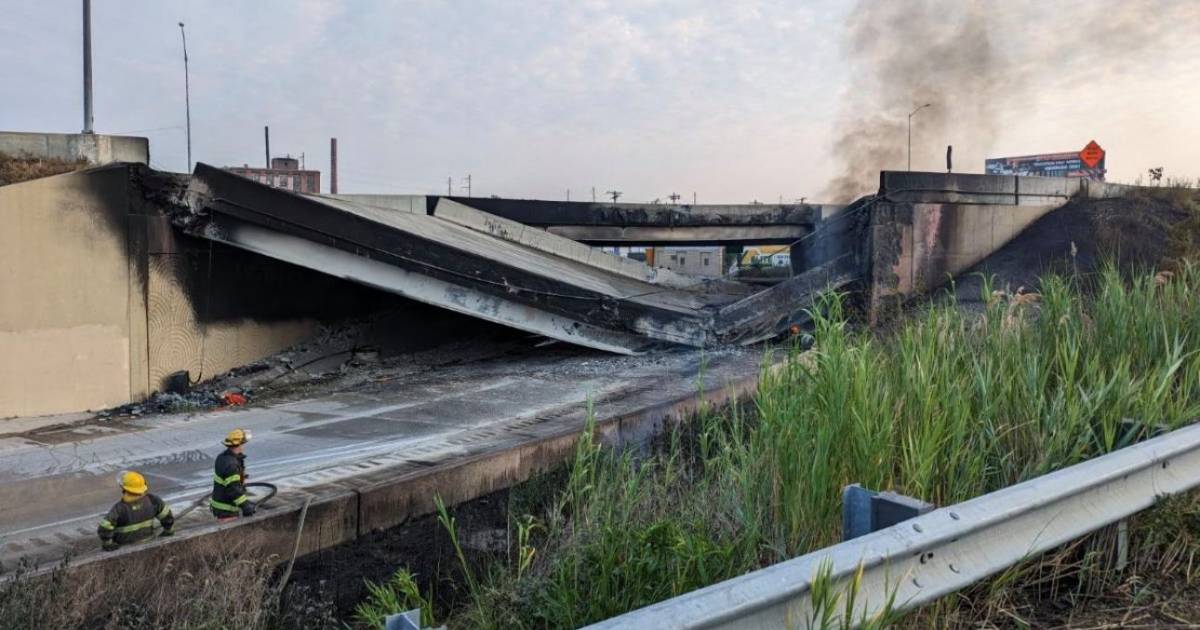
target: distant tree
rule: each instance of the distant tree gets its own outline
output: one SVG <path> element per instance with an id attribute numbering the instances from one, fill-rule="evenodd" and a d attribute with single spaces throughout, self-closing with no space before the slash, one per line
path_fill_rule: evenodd
<path id="1" fill-rule="evenodd" d="M 1148 169 L 1148 173 L 1151 180 L 1156 186 L 1160 184 L 1163 176 L 1164 169 L 1162 166 Z"/>

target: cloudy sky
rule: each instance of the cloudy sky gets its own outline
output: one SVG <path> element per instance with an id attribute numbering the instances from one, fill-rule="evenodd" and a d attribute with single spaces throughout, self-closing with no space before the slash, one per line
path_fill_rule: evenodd
<path id="1" fill-rule="evenodd" d="M 1094 138 L 1108 150 L 1109 179 L 1132 180 L 1154 165 L 1177 177 L 1200 177 L 1200 1 L 1068 0 L 993 3 L 746 0 L 324 1 L 93 0 L 93 40 L 96 131 L 149 136 L 154 167 L 185 170 L 183 72 L 178 21 L 186 22 L 190 57 L 193 159 L 219 165 L 263 162 L 262 126 L 270 124 L 273 153 L 299 155 L 327 175 L 329 137 L 339 137 L 341 189 L 346 192 L 438 192 L 472 174 L 475 194 L 580 199 L 615 188 L 631 202 L 664 198 L 672 192 L 714 203 L 823 197 L 845 169 L 903 168 L 904 122 L 911 105 L 929 98 L 936 106 L 914 117 L 913 169 L 941 170 L 947 143 L 955 145 L 956 170 L 981 172 L 983 157 L 1075 150 Z M 81 128 L 80 4 L 78 0 L 0 0 L 0 129 L 73 132 Z M 871 141 L 848 154 L 846 139 L 865 132 Z"/>

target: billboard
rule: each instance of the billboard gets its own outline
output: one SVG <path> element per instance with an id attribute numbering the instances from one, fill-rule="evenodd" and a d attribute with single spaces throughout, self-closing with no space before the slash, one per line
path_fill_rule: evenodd
<path id="1" fill-rule="evenodd" d="M 991 175 L 1044 176 L 1051 177 L 1080 177 L 1103 181 L 1106 174 L 1104 150 L 1093 140 L 1082 150 L 1074 152 L 1046 154 L 986 159 L 985 164 L 985 173 Z"/>

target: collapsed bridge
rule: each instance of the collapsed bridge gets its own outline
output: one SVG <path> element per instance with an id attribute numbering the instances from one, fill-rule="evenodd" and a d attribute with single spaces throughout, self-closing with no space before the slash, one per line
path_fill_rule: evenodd
<path id="1" fill-rule="evenodd" d="M 828 287 L 853 292 L 873 321 L 912 296 L 930 292 L 987 257 L 1036 220 L 1075 197 L 1119 195 L 1121 186 L 1058 178 L 883 172 L 878 192 L 848 206 L 808 205 L 685 206 L 587 203 L 408 195 L 307 196 L 274 189 L 201 163 L 192 174 L 169 174 L 134 164 L 115 164 L 0 187 L 0 209 L 6 222 L 0 246 L 0 417 L 78 412 L 136 402 L 166 388 L 169 376 L 185 371 L 195 380 L 247 365 L 312 337 L 323 324 L 388 308 L 411 311 L 415 321 L 399 333 L 413 339 L 455 336 L 487 322 L 570 344 L 628 355 L 674 346 L 698 348 L 749 344 L 773 337 L 802 322 L 815 294 Z M 607 253 L 591 246 L 624 229 L 660 231 L 661 242 L 716 238 L 770 238 L 769 230 L 788 230 L 792 275 L 766 290 L 731 280 L 694 277 Z M 554 231 L 589 230 L 587 244 Z"/>
<path id="2" fill-rule="evenodd" d="M 878 193 L 844 207 L 795 215 L 804 236 L 792 243 L 793 276 L 763 292 L 735 282 L 691 277 L 620 258 L 548 231 L 566 215 L 535 227 L 510 218 L 542 203 L 417 196 L 379 198 L 310 196 L 272 189 L 202 164 L 191 175 L 171 175 L 123 163 L 0 188 L 0 211 L 7 221 L 0 247 L 0 418 L 93 409 L 145 398 L 181 369 L 200 378 L 246 364 L 312 336 L 322 318 L 352 315 L 381 295 L 411 297 L 402 306 L 424 316 L 406 334 L 424 336 L 444 318 L 463 324 L 486 321 L 587 347 L 631 355 L 666 346 L 700 347 L 751 343 L 786 330 L 827 286 L 855 290 L 871 319 L 960 275 L 1072 198 L 1119 195 L 1123 188 L 1084 180 L 883 172 Z M 144 471 L 172 501 L 190 501 L 212 485 L 206 451 L 215 436 L 234 426 L 251 426 L 271 437 L 255 457 L 259 477 L 286 490 L 273 510 L 236 526 L 261 533 L 274 550 L 303 555 L 430 513 L 434 494 L 459 503 L 517 483 L 568 458 L 590 410 L 578 402 L 595 396 L 597 427 L 615 443 L 645 440 L 670 417 L 680 419 L 698 409 L 697 382 L 705 404 L 725 404 L 754 392 L 762 358 L 754 352 L 735 353 L 663 353 L 643 362 L 609 355 L 601 366 L 574 371 L 569 364 L 597 363 L 584 349 L 557 359 L 523 342 L 525 353 L 453 373 L 422 369 L 369 395 L 359 392 L 240 411 L 96 422 L 68 430 L 0 434 L 1 493 L 26 508 L 0 519 L 0 562 L 92 546 L 94 516 L 111 497 L 111 472 L 129 467 Z M 149 553 L 172 553 L 227 533 L 223 526 L 204 526 L 197 514 L 173 541 L 93 562 L 82 569 L 122 572 Z M 620 209 L 597 220 L 716 224 L 777 220 L 718 207 L 690 219 L 680 208 Z"/>
<path id="3" fill-rule="evenodd" d="M 604 252 L 573 240 L 445 198 L 409 196 L 376 201 L 368 196 L 334 197 L 300 194 L 273 188 L 200 163 L 188 184 L 188 212 L 174 214 L 175 223 L 189 234 L 322 272 L 463 314 L 570 343 L 621 353 L 641 353 L 670 343 L 696 347 L 753 343 L 779 334 L 802 317 L 818 290 L 841 287 L 862 275 L 856 252 L 848 252 L 762 292 L 729 280 L 692 277 Z M 799 212 L 804 221 L 811 221 L 809 212 Z"/>

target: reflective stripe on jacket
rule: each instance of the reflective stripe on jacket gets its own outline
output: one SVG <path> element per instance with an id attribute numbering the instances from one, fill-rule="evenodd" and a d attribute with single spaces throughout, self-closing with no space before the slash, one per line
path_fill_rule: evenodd
<path id="1" fill-rule="evenodd" d="M 234 516 L 240 514 L 242 505 L 248 500 L 244 484 L 245 478 L 244 455 L 235 454 L 231 450 L 227 449 L 216 458 L 214 465 L 214 473 L 213 490 L 209 503 L 214 514 L 218 516 Z"/>
<path id="2" fill-rule="evenodd" d="M 130 501 L 122 500 L 114 505 L 100 522 L 97 531 L 98 535 L 102 541 L 112 541 L 122 545 L 133 543 L 153 537 L 155 520 L 159 521 L 165 531 L 170 531 L 174 523 L 174 517 L 169 506 L 159 497 L 149 493 Z"/>

